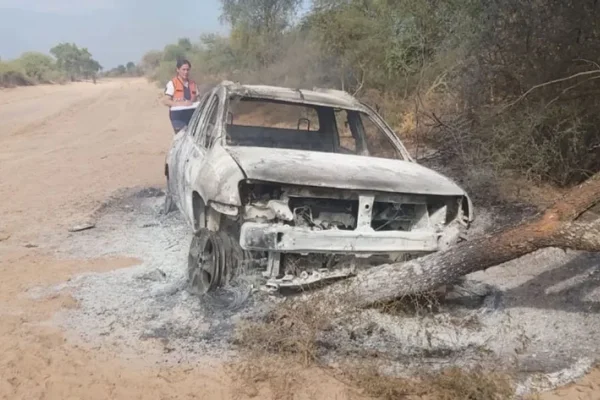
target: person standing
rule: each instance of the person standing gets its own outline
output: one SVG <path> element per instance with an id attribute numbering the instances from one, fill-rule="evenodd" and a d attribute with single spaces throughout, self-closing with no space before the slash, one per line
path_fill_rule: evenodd
<path id="1" fill-rule="evenodd" d="M 189 79 L 189 74 L 191 67 L 191 63 L 187 60 L 178 60 L 176 65 L 178 74 L 167 83 L 164 94 L 163 103 L 170 108 L 169 115 L 175 134 L 187 125 L 194 111 L 193 108 L 178 110 L 173 110 L 173 107 L 190 106 L 197 101 L 198 95 L 197 85 L 194 81 Z"/>

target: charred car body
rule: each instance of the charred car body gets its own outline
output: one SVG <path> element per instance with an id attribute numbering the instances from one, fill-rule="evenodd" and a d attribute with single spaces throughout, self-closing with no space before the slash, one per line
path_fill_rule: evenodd
<path id="1" fill-rule="evenodd" d="M 199 293 L 208 292 L 227 282 L 236 270 L 252 266 L 262 267 L 267 287 L 301 286 L 313 282 L 352 275 L 362 265 L 368 266 L 374 259 L 395 260 L 439 251 L 459 241 L 473 219 L 473 208 L 468 195 L 450 179 L 415 162 L 389 126 L 374 110 L 345 92 L 325 89 L 303 90 L 222 82 L 202 97 L 188 125 L 176 134 L 166 159 L 167 211 L 177 206 L 194 232 L 188 263 L 189 287 Z"/>

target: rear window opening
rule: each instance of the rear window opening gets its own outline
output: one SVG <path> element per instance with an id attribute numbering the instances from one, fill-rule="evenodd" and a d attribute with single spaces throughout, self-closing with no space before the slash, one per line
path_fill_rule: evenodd
<path id="1" fill-rule="evenodd" d="M 295 131 L 319 131 L 319 119 L 316 108 L 300 104 L 278 102 L 262 100 L 243 99 L 236 104 L 232 104 L 228 117 L 228 125 L 250 127 L 274 128 L 285 129 Z"/>
<path id="2" fill-rule="evenodd" d="M 383 131 L 366 114 L 351 110 L 266 99 L 258 99 L 246 97 L 235 97 L 230 100 L 228 112 L 226 116 L 226 144 L 230 146 L 262 147 L 363 155 L 396 159 L 403 159 L 401 154 Z"/>
<path id="3" fill-rule="evenodd" d="M 231 146 L 250 146 L 333 152 L 333 142 L 331 132 L 321 128 L 318 108 L 299 104 L 278 102 L 265 100 L 242 99 L 233 103 L 227 116 L 227 144 Z"/>

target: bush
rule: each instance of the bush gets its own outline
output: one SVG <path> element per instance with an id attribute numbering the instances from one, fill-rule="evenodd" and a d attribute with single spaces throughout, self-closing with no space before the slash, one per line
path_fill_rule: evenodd
<path id="1" fill-rule="evenodd" d="M 95 79 L 97 74 L 103 67 L 94 59 L 87 48 L 79 48 L 73 43 L 62 43 L 54 47 L 50 51 L 56 58 L 37 52 L 25 52 L 20 58 L 6 62 L 0 62 L 0 87 L 7 87 L 29 85 L 44 83 L 63 83 L 68 79 L 72 81 L 79 79 Z"/>
<path id="2" fill-rule="evenodd" d="M 37 83 L 50 83 L 53 79 L 57 77 L 57 67 L 52 57 L 41 53 L 33 52 L 28 52 L 23 54 L 20 58 L 15 61 L 30 80 Z"/>
<path id="3" fill-rule="evenodd" d="M 26 75 L 22 69 L 14 62 L 0 62 L 0 87 L 5 87 L 26 86 L 34 84 Z"/>

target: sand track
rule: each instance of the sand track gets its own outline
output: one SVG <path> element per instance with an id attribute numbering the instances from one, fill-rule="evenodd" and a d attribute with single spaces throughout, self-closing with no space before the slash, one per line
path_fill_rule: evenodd
<path id="1" fill-rule="evenodd" d="M 143 80 L 115 80 L 96 84 L 84 83 L 56 87 L 57 93 L 53 93 L 50 88 L 44 87 L 41 95 L 29 94 L 35 88 L 15 89 L 0 92 L 0 101 L 5 101 L 0 108 L 0 168 L 4 179 L 0 187 L 0 197 L 12 199 L 4 204 L 0 211 L 0 219 L 4 229 L 22 235 L 63 227 L 100 202 L 113 191 L 122 187 L 161 183 L 164 155 L 170 139 L 169 125 L 166 109 L 158 104 L 158 91 Z M 21 90 L 28 90 L 24 105 L 9 97 L 18 99 Z"/>

